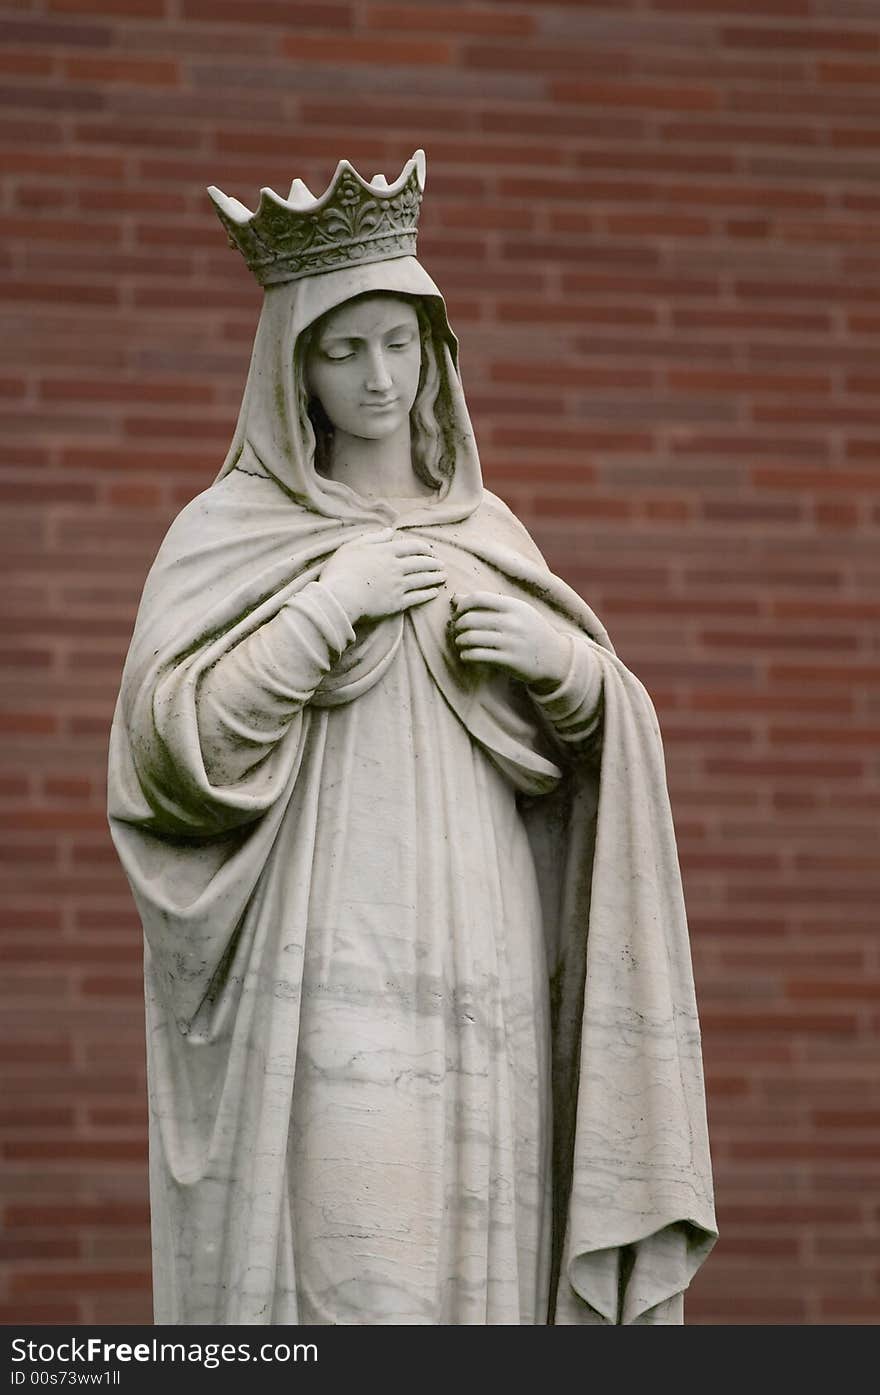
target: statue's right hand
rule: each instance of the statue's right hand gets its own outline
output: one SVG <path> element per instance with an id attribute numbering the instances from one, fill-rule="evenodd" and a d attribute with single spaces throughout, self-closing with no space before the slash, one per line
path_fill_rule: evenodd
<path id="1" fill-rule="evenodd" d="M 360 620 L 380 618 L 398 613 L 435 597 L 446 580 L 445 572 L 424 541 L 389 528 L 374 532 L 340 546 L 320 571 L 319 579 L 341 604 L 353 626 Z"/>

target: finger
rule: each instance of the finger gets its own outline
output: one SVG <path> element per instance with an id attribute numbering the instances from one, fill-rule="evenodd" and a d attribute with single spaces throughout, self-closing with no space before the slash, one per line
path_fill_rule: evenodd
<path id="1" fill-rule="evenodd" d="M 506 613 L 475 608 L 456 618 L 453 622 L 453 628 L 458 632 L 468 628 L 479 628 L 491 630 L 496 634 L 509 628 L 508 618 Z"/>
<path id="2" fill-rule="evenodd" d="M 488 663 L 497 666 L 502 666 L 502 661 L 499 651 L 487 648 L 475 648 L 464 652 L 460 652 L 459 656 L 462 662 L 479 662 Z"/>
<path id="3" fill-rule="evenodd" d="M 496 611 L 511 608 L 511 598 L 500 594 L 486 591 L 479 591 L 462 595 L 456 595 L 452 600 L 459 615 L 467 610 L 477 607 Z"/>
<path id="4" fill-rule="evenodd" d="M 399 556 L 418 554 L 434 556 L 429 545 L 422 539 L 415 537 L 410 537 L 399 533 L 394 535 L 394 548 Z"/>
<path id="5" fill-rule="evenodd" d="M 431 587 L 410 592 L 407 593 L 404 600 L 404 608 L 409 608 L 413 606 L 436 597 L 439 593 L 439 588 L 435 587 Z"/>
<path id="6" fill-rule="evenodd" d="M 427 569 L 405 576 L 403 580 L 403 586 L 406 592 L 430 586 L 442 587 L 445 583 L 445 575 L 435 569 L 431 570 Z"/>
<path id="7" fill-rule="evenodd" d="M 454 636 L 455 642 L 459 649 L 478 647 L 498 648 L 502 641 L 502 637 L 494 632 L 481 629 L 474 629 L 464 632 L 458 633 Z"/>
<path id="8" fill-rule="evenodd" d="M 443 565 L 436 558 L 429 554 L 420 553 L 408 556 L 402 560 L 402 568 L 405 573 L 409 573 L 420 568 L 444 571 Z"/>
<path id="9" fill-rule="evenodd" d="M 412 576 L 422 572 L 430 572 L 446 577 L 445 569 L 436 559 L 424 558 L 401 564 L 400 574 L 404 576 Z"/>

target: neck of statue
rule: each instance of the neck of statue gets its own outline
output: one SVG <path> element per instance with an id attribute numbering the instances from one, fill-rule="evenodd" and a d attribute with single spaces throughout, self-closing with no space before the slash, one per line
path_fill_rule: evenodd
<path id="1" fill-rule="evenodd" d="M 362 496 L 371 499 L 429 497 L 435 492 L 413 472 L 409 423 L 405 421 L 395 434 L 379 439 L 369 439 L 350 435 L 338 429 L 334 432 L 327 475 L 330 479 L 348 486 Z"/>

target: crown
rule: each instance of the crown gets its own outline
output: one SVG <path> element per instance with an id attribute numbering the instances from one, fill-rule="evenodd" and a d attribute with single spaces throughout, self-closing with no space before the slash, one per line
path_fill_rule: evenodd
<path id="1" fill-rule="evenodd" d="M 398 178 L 390 186 L 382 173 L 365 182 L 348 161 L 341 159 L 325 192 L 316 198 L 300 178 L 294 179 L 287 199 L 264 187 L 256 213 L 213 185 L 207 190 L 228 233 L 230 245 L 238 248 L 261 285 L 268 286 L 358 264 L 415 254 L 418 215 L 425 182 L 426 166 L 424 151 L 419 148 L 407 162 Z"/>

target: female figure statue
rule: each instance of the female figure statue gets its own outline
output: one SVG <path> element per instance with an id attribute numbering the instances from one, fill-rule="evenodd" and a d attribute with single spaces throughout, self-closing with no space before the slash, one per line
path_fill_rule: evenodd
<path id="1" fill-rule="evenodd" d="M 520 522 L 483 484 L 442 296 L 413 253 L 425 158 L 418 151 L 394 184 L 363 180 L 344 160 L 319 200 L 296 180 L 286 201 L 265 190 L 257 215 L 212 189 L 223 224 L 267 290 L 236 434 L 219 478 L 174 520 L 145 586 L 112 728 L 109 822 L 144 923 L 155 1310 L 157 1323 L 517 1324 L 681 1321 L 681 1295 L 715 1238 L 698 1031 L 683 904 L 657 723 L 649 700 L 584 602 L 551 572 Z"/>

